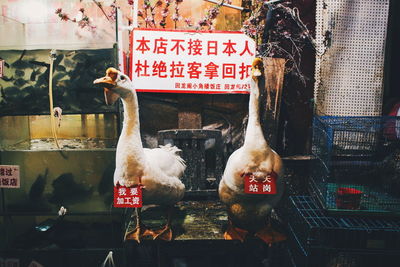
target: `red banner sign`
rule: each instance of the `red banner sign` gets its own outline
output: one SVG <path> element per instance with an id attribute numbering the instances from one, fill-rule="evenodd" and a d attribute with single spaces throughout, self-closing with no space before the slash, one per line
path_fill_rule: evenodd
<path id="1" fill-rule="evenodd" d="M 134 187 L 130 187 L 130 188 L 122 186 L 114 186 L 114 207 L 134 208 L 141 207 L 142 207 L 142 189 L 140 186 Z"/>
<path id="2" fill-rule="evenodd" d="M 252 173 L 244 174 L 244 189 L 245 193 L 250 194 L 276 194 L 276 182 L 277 176 L 274 172 L 270 174 L 261 179 L 260 178 L 256 178 Z"/>
<path id="3" fill-rule="evenodd" d="M 249 80 L 251 67 L 256 51 L 256 43 L 242 32 L 207 32 L 172 30 L 134 29 L 131 45 L 131 77 L 134 82 L 137 91 L 150 92 L 200 93 L 248 93 L 250 86 Z"/>

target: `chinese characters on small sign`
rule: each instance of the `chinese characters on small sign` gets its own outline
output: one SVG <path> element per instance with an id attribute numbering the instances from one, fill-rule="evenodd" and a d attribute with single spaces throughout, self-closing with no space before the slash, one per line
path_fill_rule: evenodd
<path id="1" fill-rule="evenodd" d="M 140 186 L 134 187 L 130 187 L 130 188 L 122 186 L 114 186 L 114 207 L 120 207 L 131 208 L 142 207 L 142 189 Z"/>
<path id="2" fill-rule="evenodd" d="M 276 173 L 272 172 L 273 173 L 269 174 L 262 178 L 256 178 L 252 173 L 244 174 L 244 189 L 245 193 L 250 194 L 276 194 L 276 181 L 277 177 Z"/>
<path id="3" fill-rule="evenodd" d="M 0 188 L 20 188 L 20 173 L 19 166 L 17 165 L 0 165 Z"/>
<path id="4" fill-rule="evenodd" d="M 3 76 L 4 68 L 4 60 L 0 59 L 0 78 L 4 77 Z"/>
<path id="5" fill-rule="evenodd" d="M 200 93 L 247 93 L 250 88 L 249 79 L 252 61 L 255 55 L 255 42 L 244 34 L 239 32 L 206 32 L 135 29 L 133 35 L 131 72 L 137 91 Z"/>

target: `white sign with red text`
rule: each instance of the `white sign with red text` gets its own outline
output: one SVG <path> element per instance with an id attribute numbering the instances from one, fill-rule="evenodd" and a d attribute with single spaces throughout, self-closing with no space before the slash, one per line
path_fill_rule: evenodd
<path id="1" fill-rule="evenodd" d="M 250 88 L 249 79 L 251 68 L 251 64 L 255 56 L 256 46 L 254 41 L 241 32 L 211 32 L 141 29 L 134 29 L 131 49 L 132 53 L 131 64 L 131 77 L 137 91 L 152 92 L 197 93 L 247 93 Z"/>
<path id="2" fill-rule="evenodd" d="M 20 188 L 20 167 L 17 165 L 0 165 L 0 188 Z"/>

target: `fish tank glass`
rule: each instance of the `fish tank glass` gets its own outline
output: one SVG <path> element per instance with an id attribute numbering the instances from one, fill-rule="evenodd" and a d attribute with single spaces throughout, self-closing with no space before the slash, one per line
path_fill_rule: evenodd
<path id="1" fill-rule="evenodd" d="M 70 50 L 57 50 L 53 61 L 52 92 L 52 102 L 50 102 L 49 85 L 49 49 L 32 50 L 12 50 L 2 51 L 1 55 L 6 64 L 3 78 L 0 82 L 1 87 L 0 108 L 0 122 L 2 126 L 0 130 L 0 153 L 2 165 L 18 165 L 20 169 L 21 189 L 3 189 L 4 199 L 3 212 L 12 213 L 54 213 L 62 206 L 68 206 L 71 213 L 83 213 L 106 212 L 110 209 L 112 186 L 112 176 L 119 117 L 118 106 L 105 106 L 102 89 L 93 86 L 93 80 L 101 76 L 106 68 L 116 64 L 115 49 Z M 58 110 L 58 117 L 51 120 L 50 109 Z M 107 181 L 107 185 L 102 184 L 102 180 Z"/>
<path id="2" fill-rule="evenodd" d="M 3 207 L 6 213 L 55 214 L 61 206 L 67 207 L 69 212 L 78 214 L 102 212 L 109 212 L 112 198 L 112 178 L 114 167 L 115 148 L 117 133 L 117 114 L 84 114 L 82 115 L 65 115 L 57 132 L 57 140 L 52 136 L 49 116 L 45 115 L 23 116 L 4 116 L 0 118 L 0 122 L 3 126 L 0 131 L 0 149 L 1 165 L 18 165 L 20 169 L 20 188 L 14 189 L 3 189 L 4 199 Z"/>
<path id="3" fill-rule="evenodd" d="M 0 34 L 9 38 L 0 38 L 0 58 L 3 68 L 0 77 L 0 165 L 18 165 L 20 172 L 20 188 L 0 188 L 0 248 L 12 246 L 20 248 L 28 244 L 32 229 L 45 232 L 47 226 L 55 231 L 61 226 L 58 211 L 62 205 L 68 210 L 63 225 L 70 221 L 78 221 L 81 229 L 86 229 L 83 223 L 108 223 L 115 220 L 121 220 L 121 210 L 112 208 L 113 190 L 113 174 L 115 166 L 115 148 L 117 141 L 120 122 L 119 105 L 109 106 L 105 105 L 103 90 L 93 85 L 93 80 L 104 75 L 105 70 L 109 67 L 117 67 L 116 23 L 105 17 L 93 1 L 71 0 L 67 1 L 45 0 L 38 1 L 28 0 L 5 0 L 0 19 Z M 54 11 L 62 7 L 73 19 L 80 14 L 80 8 L 94 20 L 90 22 L 99 29 L 96 33 L 87 27 L 81 27 L 71 21 L 62 21 Z M 25 240 L 17 247 L 18 239 Z M 52 111 L 56 111 L 57 117 L 52 116 Z M 31 247 L 39 248 L 33 242 Z M 40 238 L 31 238 L 39 242 Z"/>

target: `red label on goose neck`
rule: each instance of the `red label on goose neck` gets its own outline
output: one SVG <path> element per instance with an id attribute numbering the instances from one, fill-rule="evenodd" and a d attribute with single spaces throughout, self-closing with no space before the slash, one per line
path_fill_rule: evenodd
<path id="1" fill-rule="evenodd" d="M 277 175 L 275 172 L 271 172 L 273 173 L 267 175 L 261 179 L 260 178 L 256 178 L 252 173 L 249 173 L 243 174 L 244 178 L 244 190 L 246 194 L 276 194 L 276 185 Z"/>
<path id="2" fill-rule="evenodd" d="M 114 186 L 114 207 L 119 208 L 133 208 L 142 207 L 142 190 L 141 186 L 129 187 L 128 187 L 117 185 L 118 186 Z"/>

